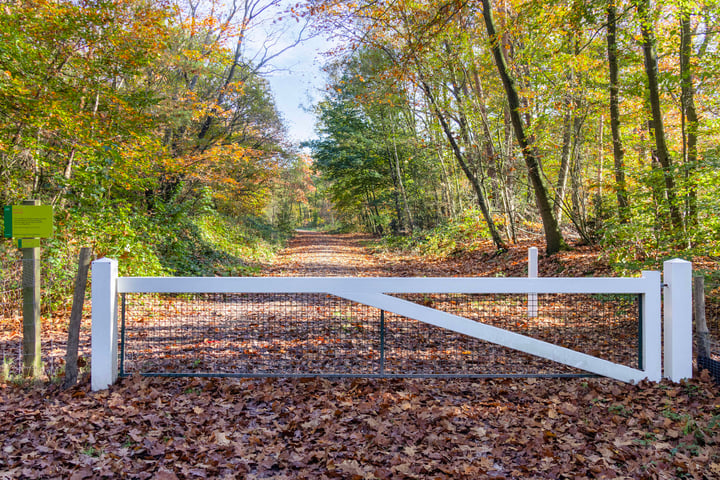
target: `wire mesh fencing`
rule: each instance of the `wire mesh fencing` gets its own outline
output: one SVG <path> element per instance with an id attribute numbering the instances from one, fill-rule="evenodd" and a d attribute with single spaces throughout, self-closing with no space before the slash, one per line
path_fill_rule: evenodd
<path id="1" fill-rule="evenodd" d="M 708 331 L 709 349 L 709 357 L 698 356 L 697 360 L 699 368 L 703 368 L 708 370 L 718 383 L 720 383 L 720 283 L 712 282 L 705 282 L 704 286 L 705 294 L 705 319 Z"/>
<path id="2" fill-rule="evenodd" d="M 23 361 L 22 346 L 22 260 L 17 251 L 7 251 L 0 248 L 0 354 L 2 358 L 2 369 L 0 376 L 11 376 Z"/>
<path id="3" fill-rule="evenodd" d="M 18 315 L 22 310 L 22 258 L 18 255 L 13 255 L 13 253 L 0 251 L 0 318 L 7 318 Z"/>
<path id="4" fill-rule="evenodd" d="M 67 325 L 69 317 L 69 300 L 72 296 L 72 280 L 77 270 L 76 259 L 69 250 L 65 256 L 52 258 L 41 257 L 41 286 L 42 292 L 41 309 L 41 361 L 44 375 L 51 379 L 63 371 L 67 340 Z M 23 351 L 23 286 L 33 283 L 26 272 L 32 272 L 31 265 L 25 265 L 30 261 L 22 259 L 22 252 L 15 248 L 0 247 L 0 358 L 2 362 L 0 370 L 0 378 L 11 378 L 23 375 L 24 356 Z M 81 364 L 85 364 L 90 355 L 90 325 L 89 314 L 81 329 L 80 348 Z M 85 300 L 89 311 L 89 290 Z"/>
<path id="5" fill-rule="evenodd" d="M 585 375 L 582 371 L 455 332 L 326 294 L 128 294 L 121 295 L 120 375 L 136 374 L 178 376 L 475 376 L 542 376 Z M 634 294 L 610 295 L 539 294 L 536 305 L 528 304 L 528 295 L 502 294 L 403 294 L 396 297 L 632 367 L 640 367 L 640 297 Z"/>

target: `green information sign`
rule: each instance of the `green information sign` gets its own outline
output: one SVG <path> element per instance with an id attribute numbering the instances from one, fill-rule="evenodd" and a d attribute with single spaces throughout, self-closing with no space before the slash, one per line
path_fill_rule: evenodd
<path id="1" fill-rule="evenodd" d="M 4 236 L 7 238 L 48 238 L 52 236 L 53 232 L 53 213 L 52 206 L 48 205 L 22 205 L 18 206 L 4 206 Z"/>

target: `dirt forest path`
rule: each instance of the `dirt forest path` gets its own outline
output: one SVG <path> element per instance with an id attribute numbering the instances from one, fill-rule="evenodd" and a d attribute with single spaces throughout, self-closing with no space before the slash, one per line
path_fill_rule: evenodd
<path id="1" fill-rule="evenodd" d="M 458 253 L 444 257 L 408 252 L 382 250 L 373 252 L 367 246 L 373 239 L 371 235 L 360 233 L 337 234 L 304 230 L 298 230 L 288 244 L 277 256 L 274 262 L 264 267 L 261 274 L 265 276 L 323 276 L 386 277 L 433 276 L 442 277 L 465 276 L 493 277 L 500 276 L 513 276 L 522 277 L 527 275 L 527 248 L 541 246 L 529 240 L 525 240 L 502 254 L 498 254 L 489 241 L 475 251 Z M 608 265 L 597 260 L 598 252 L 590 247 L 577 247 L 570 251 L 558 253 L 549 258 L 541 254 L 539 273 L 543 277 L 568 276 L 609 275 Z"/>
<path id="2" fill-rule="evenodd" d="M 367 235 L 355 233 L 351 234 L 334 234 L 304 230 L 298 230 L 285 249 L 278 254 L 276 261 L 265 269 L 264 274 L 274 276 L 377 276 L 389 275 L 388 269 L 383 267 L 363 244 L 371 238 Z"/>

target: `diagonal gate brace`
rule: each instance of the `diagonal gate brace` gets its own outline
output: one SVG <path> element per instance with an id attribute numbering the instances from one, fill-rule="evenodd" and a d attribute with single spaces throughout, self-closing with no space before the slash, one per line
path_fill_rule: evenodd
<path id="1" fill-rule="evenodd" d="M 593 373 L 627 382 L 637 382 L 648 377 L 647 372 L 618 364 L 573 350 L 468 319 L 460 316 L 437 310 L 381 293 L 363 292 L 331 291 L 330 294 L 373 307 L 476 338 Z"/>

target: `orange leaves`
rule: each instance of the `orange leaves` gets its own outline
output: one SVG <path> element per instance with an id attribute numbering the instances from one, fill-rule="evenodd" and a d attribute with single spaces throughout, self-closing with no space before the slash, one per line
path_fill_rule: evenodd
<path id="1" fill-rule="evenodd" d="M 272 180 L 279 173 L 279 167 L 275 158 L 262 151 L 248 148 L 238 144 L 213 146 L 202 153 L 179 159 L 178 164 L 184 174 L 210 187 L 215 198 L 231 204 L 242 211 L 258 213 L 264 206 L 270 191 Z"/>

